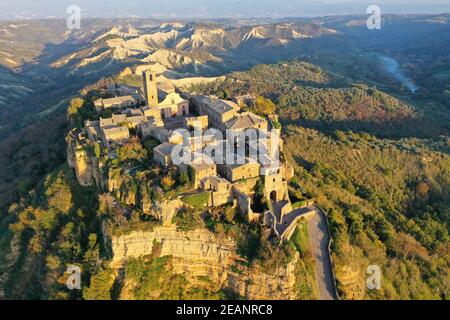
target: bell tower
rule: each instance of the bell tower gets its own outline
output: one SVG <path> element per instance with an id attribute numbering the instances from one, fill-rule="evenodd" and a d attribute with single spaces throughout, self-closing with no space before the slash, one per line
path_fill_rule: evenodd
<path id="1" fill-rule="evenodd" d="M 143 73 L 143 77 L 144 95 L 145 101 L 148 106 L 152 106 L 156 107 L 159 103 L 158 98 L 157 84 L 156 77 L 156 73 L 149 71 L 144 71 Z"/>

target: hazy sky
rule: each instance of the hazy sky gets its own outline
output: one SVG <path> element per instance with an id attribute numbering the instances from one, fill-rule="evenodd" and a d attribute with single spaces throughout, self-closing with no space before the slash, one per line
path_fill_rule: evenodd
<path id="1" fill-rule="evenodd" d="M 85 16 L 108 17 L 128 16 L 172 18 L 201 17 L 209 18 L 232 17 L 277 17 L 346 14 L 363 14 L 369 4 L 378 4 L 385 13 L 437 13 L 450 12 L 450 0 L 444 0 L 125 0 L 0 0 L 0 18 L 41 17 L 47 17 L 51 16 L 62 17 L 66 16 L 66 8 L 70 5 L 78 5 Z"/>

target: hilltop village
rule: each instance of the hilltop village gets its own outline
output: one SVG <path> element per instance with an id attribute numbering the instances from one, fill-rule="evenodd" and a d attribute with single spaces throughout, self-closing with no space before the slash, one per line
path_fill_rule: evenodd
<path id="1" fill-rule="evenodd" d="M 99 120 L 84 122 L 84 127 L 73 129 L 67 137 L 69 165 L 75 169 L 78 182 L 84 186 L 96 185 L 112 195 L 123 194 L 123 186 L 113 177 L 124 173 L 133 176 L 133 167 L 113 169 L 107 165 L 118 157 L 117 149 L 130 143 L 150 143 L 153 156 L 153 164 L 167 170 L 177 170 L 183 179 L 189 181 L 188 187 L 174 194 L 169 185 L 166 191 L 154 185 L 132 197 L 116 197 L 117 203 L 151 214 L 157 219 L 167 221 L 174 213 L 165 209 L 156 214 L 154 208 L 162 203 L 167 207 L 174 206 L 171 201 L 203 209 L 230 206 L 235 207 L 244 219 L 249 222 L 260 223 L 270 228 L 274 236 L 282 240 L 290 238 L 299 219 L 315 213 L 315 208 L 306 205 L 294 209 L 289 198 L 287 183 L 293 176 L 293 169 L 282 160 L 283 143 L 280 137 L 280 130 L 271 118 L 266 118 L 243 110 L 241 106 L 251 102 L 251 96 L 236 97 L 232 100 L 223 100 L 213 96 L 192 95 L 185 92 L 165 91 L 158 88 L 156 74 L 146 70 L 143 74 L 143 90 L 131 87 L 113 85 L 108 88 L 111 98 L 98 98 L 93 103 L 96 112 L 100 115 Z M 190 161 L 179 162 L 179 158 L 186 158 Z M 106 110 L 110 117 L 102 117 Z"/>

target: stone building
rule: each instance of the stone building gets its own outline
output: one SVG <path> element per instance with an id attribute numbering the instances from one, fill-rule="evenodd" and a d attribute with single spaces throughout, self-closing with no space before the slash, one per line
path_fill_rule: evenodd
<path id="1" fill-rule="evenodd" d="M 184 172 L 188 173 L 188 168 L 191 168 L 190 172 L 192 173 L 192 177 L 191 177 L 193 185 L 195 189 L 199 188 L 201 184 L 201 180 L 207 177 L 213 176 L 217 176 L 217 170 L 215 162 L 212 159 L 205 155 L 200 153 L 193 153 L 193 159 L 190 164 L 186 165 L 180 165 L 180 169 Z"/>
<path id="2" fill-rule="evenodd" d="M 144 71 L 143 75 L 144 97 L 148 108 L 146 110 L 147 114 L 163 119 L 181 116 L 187 116 L 189 113 L 189 101 L 182 98 L 177 92 L 166 92 L 158 89 L 156 78 L 156 73 L 149 71 Z"/>
<path id="3" fill-rule="evenodd" d="M 156 108 L 152 108 L 148 106 L 143 106 L 145 107 L 141 107 L 141 110 L 144 116 L 149 117 L 150 117 L 161 120 L 161 114 L 160 110 Z"/>
<path id="4" fill-rule="evenodd" d="M 133 128 L 134 129 L 138 127 L 138 125 L 142 123 L 147 121 L 147 117 L 143 116 L 131 116 L 126 118 L 126 123 L 129 128 Z"/>
<path id="5" fill-rule="evenodd" d="M 94 101 L 94 105 L 97 112 L 100 112 L 102 109 L 117 108 L 121 109 L 122 108 L 137 106 L 140 104 L 140 99 L 137 97 L 133 97 L 132 95 L 128 95 L 126 96 L 122 96 L 104 99 L 101 98 Z"/>
<path id="6" fill-rule="evenodd" d="M 154 148 L 153 152 L 154 154 L 154 160 L 159 164 L 164 167 L 167 167 L 172 165 L 172 152 L 176 145 L 171 143 L 166 142 Z"/>
<path id="7" fill-rule="evenodd" d="M 161 94 L 164 98 L 160 103 L 155 106 L 160 110 L 161 118 L 166 119 L 174 117 L 187 116 L 189 113 L 189 101 L 182 98 L 179 94 L 175 92 L 169 93 L 163 93 Z"/>
<path id="8" fill-rule="evenodd" d="M 205 115 L 204 116 L 190 117 L 185 117 L 183 120 L 183 127 L 189 130 L 195 128 L 204 131 L 209 128 L 208 127 L 208 117 L 209 116 Z"/>
<path id="9" fill-rule="evenodd" d="M 98 121 L 91 121 L 87 120 L 85 123 L 85 131 L 89 139 L 94 142 L 102 141 L 105 146 L 110 147 L 116 144 L 123 144 L 129 142 L 130 138 L 128 127 L 120 125 L 125 118 L 126 120 L 126 115 L 121 116 L 119 117 L 115 117 L 114 120 L 112 118 L 102 119 L 102 118 Z"/>
<path id="10" fill-rule="evenodd" d="M 221 206 L 226 204 L 233 203 L 234 199 L 232 189 L 232 184 L 227 180 L 223 178 L 216 176 L 209 176 L 202 179 L 200 183 L 200 188 L 204 191 L 208 191 L 211 193 L 210 202 L 209 206 Z"/>
<path id="11" fill-rule="evenodd" d="M 147 121 L 140 123 L 138 127 L 138 132 L 140 135 L 142 139 L 144 139 L 148 137 L 152 137 L 161 142 L 165 142 L 168 140 L 162 137 L 167 135 L 169 134 L 168 130 L 164 129 L 164 124 L 161 120 L 157 118 L 149 117 Z M 159 135 L 158 136 L 157 131 L 165 131 L 164 134 Z"/>
<path id="12" fill-rule="evenodd" d="M 111 126 L 120 126 L 126 124 L 127 120 L 127 118 L 126 114 L 115 114 L 110 118 L 100 118 L 99 122 L 100 128 L 103 128 Z"/>
<path id="13" fill-rule="evenodd" d="M 123 126 L 110 126 L 112 127 L 108 127 L 102 128 L 103 141 L 106 146 L 110 146 L 118 144 L 124 144 L 130 141 L 130 137 L 128 128 Z"/>
<path id="14" fill-rule="evenodd" d="M 226 122 L 225 125 L 226 129 L 231 130 L 235 132 L 239 132 L 248 129 L 258 129 L 267 132 L 268 128 L 268 121 L 261 117 L 253 113 L 249 112 L 245 112 L 236 115 L 236 116 Z"/>
<path id="15" fill-rule="evenodd" d="M 231 182 L 259 177 L 260 175 L 260 164 L 252 159 L 246 157 L 244 161 L 235 161 L 238 163 L 230 164 L 222 164 L 218 165 L 218 170 L 221 175 Z"/>
<path id="16" fill-rule="evenodd" d="M 86 120 L 85 123 L 84 127 L 86 131 L 86 133 L 88 137 L 91 141 L 96 142 L 102 139 L 102 133 L 99 125 L 99 121 L 94 121 Z"/>
<path id="17" fill-rule="evenodd" d="M 239 112 L 240 108 L 237 104 L 231 101 L 222 100 L 215 97 L 207 96 L 192 96 L 191 99 L 191 103 L 196 112 L 200 115 L 208 115 L 208 120 L 209 126 L 220 130 L 224 132 L 227 128 L 225 123 L 230 120 L 234 118 Z"/>

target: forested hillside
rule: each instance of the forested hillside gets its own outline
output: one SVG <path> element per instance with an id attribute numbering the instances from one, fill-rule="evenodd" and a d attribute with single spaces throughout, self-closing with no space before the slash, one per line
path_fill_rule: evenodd
<path id="1" fill-rule="evenodd" d="M 432 120 L 419 109 L 390 95 L 363 84 L 351 84 L 351 79 L 344 80 L 308 63 L 295 62 L 258 66 L 248 72 L 231 74 L 225 81 L 194 87 L 197 92 L 222 94 L 223 98 L 246 92 L 276 101 L 276 111 L 284 127 L 285 155 L 289 162 L 296 165 L 295 189 L 299 197 L 313 198 L 328 212 L 333 240 L 332 252 L 336 267 L 339 291 L 342 298 L 405 299 L 448 299 L 450 285 L 449 262 L 450 193 L 450 146 L 443 124 Z M 383 290 L 369 291 L 365 289 L 365 271 L 368 265 L 379 265 L 383 271 Z"/>
<path id="2" fill-rule="evenodd" d="M 407 100 L 403 101 L 372 86 L 358 82 L 354 83 L 352 79 L 340 74 L 326 72 L 318 66 L 299 61 L 288 63 L 279 63 L 275 65 L 259 65 L 246 72 L 238 72 L 230 74 L 226 80 L 205 85 L 194 86 L 191 90 L 206 93 L 217 93 L 223 97 L 229 97 L 249 92 L 256 96 L 261 95 L 270 98 L 278 105 L 280 118 L 284 123 L 294 124 L 331 131 L 337 129 L 367 132 L 382 137 L 436 137 L 447 132 L 447 123 L 433 120 L 430 114 L 412 104 Z"/>

